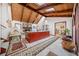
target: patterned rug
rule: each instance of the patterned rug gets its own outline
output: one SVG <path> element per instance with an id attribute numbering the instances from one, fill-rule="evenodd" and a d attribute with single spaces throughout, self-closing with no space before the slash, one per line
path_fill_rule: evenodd
<path id="1" fill-rule="evenodd" d="M 49 56 L 58 56 L 54 53 L 52 52 L 50 52 L 46 55 Z"/>

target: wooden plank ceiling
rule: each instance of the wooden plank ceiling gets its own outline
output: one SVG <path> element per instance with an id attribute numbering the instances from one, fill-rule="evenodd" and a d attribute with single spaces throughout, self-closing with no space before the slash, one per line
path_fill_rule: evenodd
<path id="1" fill-rule="evenodd" d="M 72 16 L 73 8 L 74 4 L 72 3 L 45 3 L 43 4 L 39 3 L 41 4 L 35 3 L 21 3 L 17 4 L 19 3 L 15 3 L 11 5 L 12 7 L 12 16 L 13 20 L 17 20 L 30 23 L 38 23 L 42 16 L 49 17 L 71 17 Z M 50 9 L 52 8 L 55 10 L 46 11 L 49 9 Z"/>

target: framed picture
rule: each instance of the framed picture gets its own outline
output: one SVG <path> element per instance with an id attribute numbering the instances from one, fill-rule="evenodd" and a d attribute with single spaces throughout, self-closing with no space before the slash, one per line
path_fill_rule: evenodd
<path id="1" fill-rule="evenodd" d="M 66 26 L 66 22 L 64 21 L 62 22 L 56 22 L 55 25 L 55 36 L 61 36 L 63 34 L 67 34 L 65 32 Z"/>

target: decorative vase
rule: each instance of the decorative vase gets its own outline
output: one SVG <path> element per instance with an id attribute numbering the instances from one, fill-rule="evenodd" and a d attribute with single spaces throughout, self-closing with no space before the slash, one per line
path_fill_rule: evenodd
<path id="1" fill-rule="evenodd" d="M 73 43 L 73 40 L 70 39 L 72 38 L 70 38 L 66 36 L 67 37 L 63 37 L 62 40 L 62 47 L 67 50 L 71 52 L 72 50 L 73 52 L 73 48 L 75 47 L 74 41 Z"/>

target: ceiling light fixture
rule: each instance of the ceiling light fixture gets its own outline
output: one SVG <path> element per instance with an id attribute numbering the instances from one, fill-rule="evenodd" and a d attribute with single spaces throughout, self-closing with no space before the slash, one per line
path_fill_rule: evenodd
<path id="1" fill-rule="evenodd" d="M 55 11 L 55 9 L 53 8 L 49 8 L 51 9 L 47 9 L 46 11 Z"/>
<path id="2" fill-rule="evenodd" d="M 42 5 L 46 3 L 44 3 L 36 3 L 41 6 Z"/>

